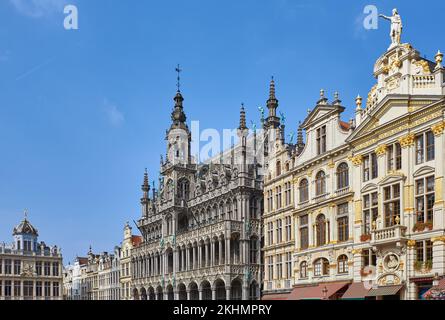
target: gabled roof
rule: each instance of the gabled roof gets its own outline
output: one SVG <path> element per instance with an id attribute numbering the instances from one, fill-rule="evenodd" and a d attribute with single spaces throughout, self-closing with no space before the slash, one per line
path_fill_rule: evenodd
<path id="1" fill-rule="evenodd" d="M 340 113 L 344 111 L 346 109 L 342 106 L 338 105 L 332 105 L 328 104 L 322 105 L 318 104 L 308 115 L 304 121 L 301 125 L 301 128 L 306 129 L 310 126 L 316 123 L 317 121 L 322 119 L 334 112 L 336 113 Z M 318 116 L 322 113 L 324 113 L 320 116 Z"/>

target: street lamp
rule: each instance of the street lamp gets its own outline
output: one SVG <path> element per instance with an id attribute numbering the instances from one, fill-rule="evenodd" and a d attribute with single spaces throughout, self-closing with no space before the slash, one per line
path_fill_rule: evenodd
<path id="1" fill-rule="evenodd" d="M 324 286 L 323 290 L 322 288 L 323 298 L 325 300 L 327 300 L 327 296 L 328 290 L 326 286 Z"/>

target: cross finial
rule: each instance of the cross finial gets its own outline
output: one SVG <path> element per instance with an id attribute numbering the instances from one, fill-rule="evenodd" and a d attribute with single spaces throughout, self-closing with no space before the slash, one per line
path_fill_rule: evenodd
<path id="1" fill-rule="evenodd" d="M 24 217 L 26 221 L 28 216 L 28 211 L 26 208 L 24 211 Z"/>
<path id="2" fill-rule="evenodd" d="M 180 69 L 180 65 L 178 64 L 175 70 L 177 73 L 177 91 L 180 92 L 180 74 L 182 71 L 182 69 Z"/>

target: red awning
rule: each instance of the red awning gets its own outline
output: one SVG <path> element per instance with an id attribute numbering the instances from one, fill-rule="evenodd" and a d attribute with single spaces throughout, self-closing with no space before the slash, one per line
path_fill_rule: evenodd
<path id="1" fill-rule="evenodd" d="M 370 289 L 365 288 L 364 284 L 362 282 L 358 282 L 356 283 L 352 283 L 347 290 L 340 299 L 364 299 L 367 295 Z"/>
<path id="2" fill-rule="evenodd" d="M 267 294 L 262 297 L 261 300 L 288 300 L 289 293 L 285 293 L 281 294 Z"/>
<path id="3" fill-rule="evenodd" d="M 335 283 L 321 283 L 314 286 L 302 287 L 298 287 L 293 290 L 289 296 L 288 300 L 298 300 L 309 299 L 313 300 L 328 299 L 330 298 L 350 283 L 351 282 L 337 282 Z"/>
<path id="4" fill-rule="evenodd" d="M 298 300 L 305 299 L 307 295 L 308 296 L 311 296 L 310 292 L 315 290 L 318 286 L 319 285 L 311 285 L 313 286 L 295 287 L 289 295 L 287 300 Z"/>

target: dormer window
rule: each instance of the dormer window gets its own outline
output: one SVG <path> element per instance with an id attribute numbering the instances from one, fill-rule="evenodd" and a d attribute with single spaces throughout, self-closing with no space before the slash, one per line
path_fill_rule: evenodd
<path id="1" fill-rule="evenodd" d="M 316 134 L 317 150 L 317 156 L 326 152 L 326 126 L 322 126 L 316 130 Z"/>

